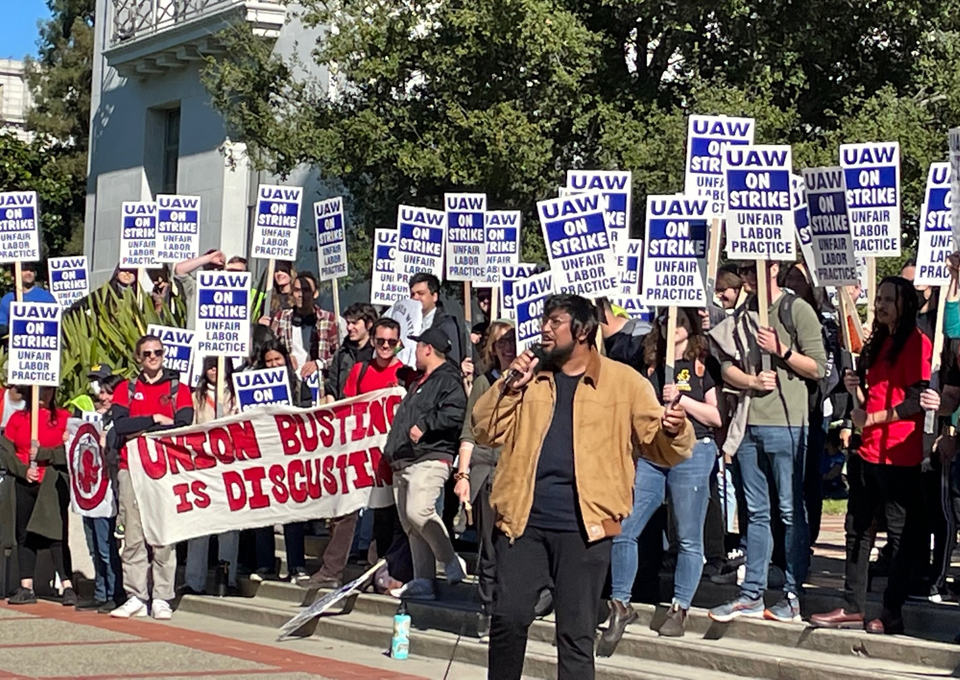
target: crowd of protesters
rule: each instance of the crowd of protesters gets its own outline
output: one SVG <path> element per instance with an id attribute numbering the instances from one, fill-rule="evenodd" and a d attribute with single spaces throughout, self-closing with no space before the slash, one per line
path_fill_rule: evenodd
<path id="1" fill-rule="evenodd" d="M 410 296 L 422 305 L 424 330 L 406 341 L 416 344 L 414 366 L 400 362 L 401 326 L 367 303 L 350 304 L 339 319 L 319 306 L 317 277 L 279 262 L 268 294 L 254 291 L 251 354 L 225 365 L 227 372 L 283 367 L 288 370 L 293 406 L 308 407 L 395 386 L 406 387 L 383 452 L 393 469 L 395 506 L 323 520 L 329 539 L 312 576 L 307 569 L 305 539 L 320 522 L 285 524 L 285 573 L 278 574 L 273 527 L 218 534 L 215 573 L 219 594 L 238 595 L 238 574 L 257 580 L 282 577 L 309 588 L 338 588 L 352 556 L 365 563 L 388 559 L 373 581 L 378 591 L 403 599 L 435 600 L 439 576 L 454 585 L 465 580 L 469 566 L 455 550 L 468 535 L 475 539 L 482 637 L 489 637 L 491 678 L 520 678 L 529 625 L 548 608 L 556 612 L 560 678 L 593 678 L 593 654 L 610 655 L 637 614 L 632 605 L 640 591 L 658 600 L 660 567 L 673 570 L 673 596 L 659 635 L 681 637 L 701 580 L 740 584 L 740 595 L 708 612 L 721 623 L 743 616 L 826 627 L 861 627 L 872 633 L 903 633 L 902 608 L 907 598 L 956 599 L 946 581 L 960 501 L 960 466 L 953 464 L 954 441 L 945 422 L 960 405 L 957 342 L 946 341 L 938 390 L 929 389 L 938 293 L 912 285 L 912 265 L 875 286 L 872 325 L 862 336 L 824 290 L 811 285 L 803 264 L 749 263 L 720 269 L 710 309 L 677 309 L 675 325 L 661 309 L 651 323 L 631 318 L 608 302 L 557 294 L 544 308 L 540 352 L 517 352 L 513 321 L 489 317 L 490 295 L 478 292 L 483 321 L 472 328 L 441 306 L 439 279 L 425 272 L 410 279 Z M 145 334 L 133 349 L 140 374 L 126 381 L 104 366 L 88 367 L 117 488 L 117 517 L 83 520 L 97 580 L 92 601 L 77 601 L 66 534 L 69 500 L 64 443 L 69 412 L 57 408 L 55 389 L 40 389 L 39 441 L 30 442 L 30 390 L 11 385 L 0 404 L 0 462 L 7 474 L 3 533 L 16 543 L 20 585 L 10 604 L 32 604 L 38 551 L 49 550 L 61 582 L 63 603 L 122 617 L 170 618 L 177 595 L 177 546 L 148 546 L 126 463 L 124 443 L 142 433 L 201 423 L 237 412 L 228 378 L 226 400 L 217 400 L 218 362 L 206 359 L 193 389 L 164 366 L 162 340 Z M 803 594 L 824 497 L 847 497 L 845 605 L 833 612 L 806 611 Z M 247 261 L 213 251 L 151 276 L 157 305 L 178 294 L 191 310 L 197 269 L 245 270 Z M 208 590 L 210 536 L 188 541 L 181 593 L 201 596 Z M 879 618 L 864 620 L 871 551 L 878 528 L 888 537 L 878 567 L 889 577 Z M 942 324 L 949 338 L 960 338 L 960 304 L 955 256 Z M 23 267 L 24 298 L 45 301 L 34 268 Z M 118 269 L 109 285 L 116 293 L 137 285 L 136 272 Z M 606 596 L 611 609 L 595 650 L 596 608 Z M 933 410 L 945 427 L 925 439 L 922 421 Z M 767 326 L 761 325 L 757 291 L 768 290 Z M 8 323 L 9 295 L 0 302 L 0 328 Z M 783 591 L 768 607 L 763 597 L 770 587 Z M 665 555 L 658 545 L 665 531 L 670 546 Z M 469 526 L 454 525 L 462 507 Z M 316 376 L 318 399 L 306 383 Z"/>

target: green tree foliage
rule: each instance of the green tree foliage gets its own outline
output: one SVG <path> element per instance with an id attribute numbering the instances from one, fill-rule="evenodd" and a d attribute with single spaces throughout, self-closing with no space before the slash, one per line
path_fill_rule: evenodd
<path id="1" fill-rule="evenodd" d="M 316 64 L 279 59 L 269 42 L 253 39 L 245 27 L 223 33 L 226 53 L 208 62 L 204 77 L 216 106 L 247 143 L 257 164 L 284 175 L 300 164 L 316 166 L 325 176 L 341 180 L 352 198 L 357 241 L 367 241 L 374 227 L 393 223 L 397 203 L 410 202 L 438 208 L 445 190 L 487 191 L 492 205 L 525 211 L 524 258 L 543 258 L 534 202 L 554 194 L 567 168 L 626 168 L 634 171 L 634 233 L 639 233 L 645 194 L 682 191 L 686 118 L 692 112 L 756 117 L 759 142 L 793 144 L 795 168 L 837 164 L 839 143 L 898 140 L 902 146 L 906 248 L 913 246 L 928 163 L 946 158 L 946 129 L 960 122 L 960 17 L 956 1 L 885 0 L 863 3 L 724 0 L 669 3 L 640 0 L 481 0 L 421 3 L 407 0 L 304 0 L 298 19 L 312 27 L 328 27 L 309 56 Z M 367 272 L 369 248 L 355 248 L 354 271 Z"/>

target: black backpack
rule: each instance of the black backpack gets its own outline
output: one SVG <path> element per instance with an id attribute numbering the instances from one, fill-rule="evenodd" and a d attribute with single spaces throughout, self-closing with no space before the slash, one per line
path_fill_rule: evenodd
<path id="1" fill-rule="evenodd" d="M 180 381 L 178 377 L 174 377 L 169 381 L 170 389 L 170 396 L 173 406 L 173 412 L 176 413 L 176 401 L 178 393 L 179 393 Z M 134 401 L 138 379 L 139 378 L 133 378 L 128 380 L 128 408 L 132 406 Z"/>
<path id="2" fill-rule="evenodd" d="M 824 377 L 819 380 L 802 378 L 808 387 L 810 412 L 821 411 L 823 401 L 832 396 L 841 381 L 842 372 L 841 365 L 841 350 L 838 335 L 839 331 L 833 323 L 829 329 L 826 323 L 821 322 L 821 335 L 826 355 L 826 367 Z M 797 331 L 792 310 L 794 301 L 799 300 L 798 296 L 784 291 L 779 304 L 778 315 L 780 322 L 790 337 L 793 345 L 797 346 Z"/>

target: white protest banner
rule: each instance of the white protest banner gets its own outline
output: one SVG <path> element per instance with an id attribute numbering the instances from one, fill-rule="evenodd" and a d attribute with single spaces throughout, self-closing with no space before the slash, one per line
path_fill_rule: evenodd
<path id="1" fill-rule="evenodd" d="M 60 386 L 61 334 L 61 306 L 56 303 L 26 303 L 13 301 L 10 310 L 10 331 L 8 341 L 8 371 L 7 384 L 19 385 Z"/>
<path id="2" fill-rule="evenodd" d="M 625 246 L 620 248 L 616 254 L 620 277 L 619 281 L 620 285 L 619 295 L 629 297 L 636 297 L 640 295 L 640 282 L 643 265 L 643 239 L 626 239 Z"/>
<path id="3" fill-rule="evenodd" d="M 946 259 L 953 251 L 953 241 L 950 222 L 952 207 L 951 172 L 949 163 L 939 162 L 930 164 L 919 226 L 916 273 L 913 285 L 938 286 L 948 284 L 951 276 L 946 266 Z"/>
<path id="4" fill-rule="evenodd" d="M 645 251 L 641 293 L 641 297 L 648 306 L 706 307 L 707 299 L 704 288 L 705 284 L 709 199 L 683 196 L 647 196 Z"/>
<path id="5" fill-rule="evenodd" d="M 421 272 L 428 272 L 440 276 L 442 272 L 445 237 L 446 233 L 445 224 L 446 215 L 443 211 L 400 205 L 398 209 L 398 243 L 396 251 L 398 258 L 395 265 L 395 272 L 405 281 L 415 274 Z"/>
<path id="6" fill-rule="evenodd" d="M 522 218 L 520 211 L 510 210 L 486 211 L 485 216 L 485 239 L 487 251 L 487 260 L 485 284 L 498 285 L 501 281 L 503 267 L 518 264 L 520 255 L 520 239 Z"/>
<path id="7" fill-rule="evenodd" d="M 180 381 L 189 384 L 190 378 L 190 368 L 193 354 L 195 331 L 156 324 L 149 324 L 146 333 L 158 336 L 163 343 L 164 355 L 163 367 L 180 373 Z"/>
<path id="8" fill-rule="evenodd" d="M 270 405 L 291 405 L 290 383 L 287 368 L 283 367 L 235 372 L 232 377 L 237 403 L 241 412 Z"/>
<path id="9" fill-rule="evenodd" d="M 0 263 L 20 261 L 35 262 L 41 260 L 40 249 L 38 195 L 36 191 L 22 191 L 20 192 L 0 192 Z"/>
<path id="10" fill-rule="evenodd" d="M 156 258 L 158 208 L 156 202 L 122 202 L 122 221 L 120 247 L 120 267 L 130 269 L 154 267 L 158 264 Z"/>
<path id="11" fill-rule="evenodd" d="M 319 281 L 327 281 L 346 276 L 348 271 L 343 205 L 342 196 L 314 203 L 314 213 L 317 237 L 319 268 Z"/>
<path id="12" fill-rule="evenodd" d="M 158 195 L 156 199 L 158 211 L 156 253 L 156 261 L 162 263 L 177 263 L 199 257 L 200 197 L 176 195 Z"/>
<path id="13" fill-rule="evenodd" d="M 374 233 L 374 243 L 372 265 L 370 303 L 377 305 L 391 305 L 401 300 L 409 298 L 409 289 L 407 280 L 395 273 L 397 258 L 396 250 L 398 239 L 398 229 L 377 228 Z"/>
<path id="14" fill-rule="evenodd" d="M 726 254 L 732 260 L 791 260 L 796 258 L 796 240 L 790 191 L 791 187 L 792 157 L 791 147 L 782 145 L 726 145 L 723 155 L 723 163 L 727 193 L 726 234 Z"/>
<path id="15" fill-rule="evenodd" d="M 847 213 L 845 181 L 841 167 L 805 168 L 802 173 L 807 201 L 814 260 L 811 271 L 815 271 L 817 281 L 822 286 L 855 285 L 858 281 L 855 256 L 853 250 L 853 240 Z"/>
<path id="16" fill-rule="evenodd" d="M 948 133 L 949 162 L 951 169 L 951 196 L 960 196 L 960 128 L 951 128 Z M 953 201 L 952 205 L 950 222 L 951 222 L 953 236 L 956 247 L 960 248 L 960 201 Z"/>
<path id="17" fill-rule="evenodd" d="M 87 296 L 89 292 L 89 282 L 87 272 L 87 256 L 71 256 L 67 257 L 49 258 L 48 263 L 49 290 L 65 310 L 79 300 Z"/>
<path id="18" fill-rule="evenodd" d="M 70 418 L 67 422 L 68 439 L 65 446 L 70 480 L 70 500 L 71 510 L 82 517 L 103 518 L 113 517 L 116 513 L 115 503 L 109 468 L 104 449 L 101 445 L 102 421 L 90 421 L 84 418 Z"/>
<path id="19" fill-rule="evenodd" d="M 505 265 L 502 270 L 501 283 L 501 306 L 505 317 L 509 319 L 516 319 L 516 310 L 514 302 L 514 287 L 517 280 L 527 278 L 539 272 L 538 264 L 520 263 L 516 265 Z"/>
<path id="20" fill-rule="evenodd" d="M 196 333 L 196 356 L 247 356 L 249 352 L 250 327 L 249 316 L 249 301 L 252 275 L 248 272 L 228 272 L 202 271 L 197 274 Z"/>
<path id="21" fill-rule="evenodd" d="M 808 205 L 802 177 L 795 175 L 791 175 L 791 200 L 793 208 L 795 228 L 806 268 L 809 276 L 811 285 L 816 286 L 822 285 L 818 282 L 816 270 L 816 257 L 814 251 L 812 232 L 810 226 Z"/>
<path id="22" fill-rule="evenodd" d="M 610 298 L 611 304 L 615 305 L 623 309 L 631 319 L 647 322 L 652 322 L 654 317 L 654 310 L 645 304 L 641 298 L 637 296 L 622 296 Z"/>
<path id="23" fill-rule="evenodd" d="M 299 229 L 300 213 L 303 191 L 302 187 L 259 185 L 256 212 L 256 219 L 253 230 L 252 257 L 264 259 L 272 259 L 290 261 L 296 260 Z"/>
<path id="24" fill-rule="evenodd" d="M 447 230 L 446 237 L 446 280 L 481 283 L 485 280 L 487 256 L 485 241 L 484 215 L 487 203 L 486 194 L 465 194 L 447 193 L 444 197 Z"/>
<path id="25" fill-rule="evenodd" d="M 568 170 L 566 188 L 575 193 L 601 192 L 604 199 L 604 217 L 610 240 L 616 249 L 618 242 L 629 238 L 632 200 L 632 171 L 576 170 Z"/>
<path id="26" fill-rule="evenodd" d="M 840 164 L 844 171 L 848 214 L 853 234 L 855 255 L 866 257 L 899 257 L 901 252 L 900 223 L 900 148 L 898 142 L 884 143 L 844 144 L 840 146 Z"/>
<path id="27" fill-rule="evenodd" d="M 420 335 L 423 329 L 423 319 L 422 304 L 418 301 L 407 298 L 397 302 L 384 312 L 383 316 L 397 321 L 400 327 L 400 348 L 395 355 L 405 365 L 416 369 L 416 342 L 410 339 L 411 336 Z"/>
<path id="28" fill-rule="evenodd" d="M 549 271 L 515 281 L 513 290 L 517 322 L 516 333 L 516 345 L 518 354 L 540 342 L 545 300 L 554 293 L 553 273 Z"/>
<path id="29" fill-rule="evenodd" d="M 606 221 L 602 194 L 593 193 L 574 195 L 537 202 L 537 207 L 553 276 L 553 285 L 558 293 L 579 295 L 590 298 L 612 295 L 618 291 L 619 274 Z"/>
<path id="30" fill-rule="evenodd" d="M 381 457 L 389 428 L 404 391 L 395 387 L 308 410 L 273 405 L 167 433 L 161 432 L 141 436 L 126 444 L 132 485 L 139 505 L 151 509 L 142 516 L 145 538 L 150 545 L 172 545 L 192 538 L 228 531 L 347 515 L 361 508 L 387 507 L 392 504 L 392 473 Z"/>
<path id="31" fill-rule="evenodd" d="M 726 212 L 726 186 L 722 163 L 722 153 L 725 145 L 741 145 L 754 144 L 755 120 L 747 118 L 734 118 L 722 116 L 691 115 L 688 120 L 688 130 L 684 194 L 689 196 L 708 198 L 709 217 L 720 218 L 724 217 Z"/>

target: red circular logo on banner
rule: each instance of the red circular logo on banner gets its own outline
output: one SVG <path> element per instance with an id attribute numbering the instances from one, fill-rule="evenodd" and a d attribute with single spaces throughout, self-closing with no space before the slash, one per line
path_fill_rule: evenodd
<path id="1" fill-rule="evenodd" d="M 88 511 L 93 510 L 102 503 L 106 496 L 110 483 L 110 478 L 103 450 L 100 443 L 100 433 L 94 425 L 88 422 L 82 422 L 72 440 L 68 454 L 71 473 L 70 477 L 74 500 L 81 510 Z"/>

